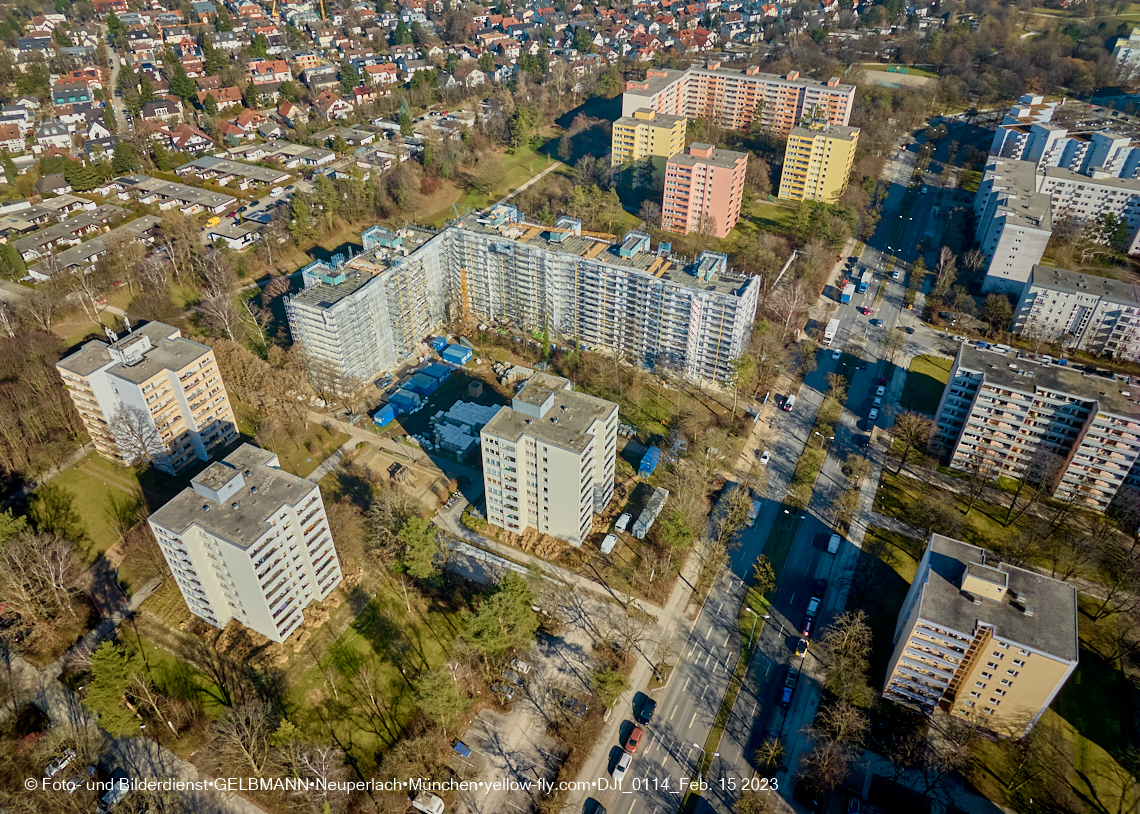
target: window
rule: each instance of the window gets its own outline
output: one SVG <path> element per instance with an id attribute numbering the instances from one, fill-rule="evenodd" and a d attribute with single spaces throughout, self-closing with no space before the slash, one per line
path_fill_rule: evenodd
<path id="1" fill-rule="evenodd" d="M 992 655 L 996 658 L 1000 660 L 1004 658 L 1003 654 L 997 651 L 994 651 Z"/>
<path id="2" fill-rule="evenodd" d="M 987 662 L 987 667 L 991 669 L 997 669 L 999 665 L 995 662 Z"/>
<path id="3" fill-rule="evenodd" d="M 1007 679 L 1003 679 L 999 682 L 1004 686 L 1008 687 L 1012 686 L 1012 682 Z"/>
<path id="4" fill-rule="evenodd" d="M 981 672 L 981 676 L 986 679 L 990 679 L 993 677 L 992 673 L 985 672 Z"/>
<path id="5" fill-rule="evenodd" d="M 967 699 L 963 702 L 966 707 L 974 707 L 976 703 L 972 700 Z"/>
<path id="6" fill-rule="evenodd" d="M 975 691 L 970 691 L 970 696 L 974 698 L 981 698 L 980 693 L 979 693 Z"/>
<path id="7" fill-rule="evenodd" d="M 983 688 L 987 685 L 984 683 L 980 681 L 976 681 L 975 684 L 976 687 Z"/>
<path id="8" fill-rule="evenodd" d="M 1028 656 L 1030 655 L 1030 651 L 1028 650 L 1023 648 L 1019 648 L 1019 653 L 1024 656 Z"/>
<path id="9" fill-rule="evenodd" d="M 999 699 L 990 697 L 992 698 L 989 699 L 989 703 L 995 707 L 1001 703 Z"/>
<path id="10" fill-rule="evenodd" d="M 1012 669 L 1008 670 L 1007 671 L 1007 675 L 1011 676 L 1012 677 L 1017 677 L 1019 673 L 1016 671 Z"/>
<path id="11" fill-rule="evenodd" d="M 1022 667 L 1025 666 L 1025 661 L 1020 659 L 1015 659 L 1014 661 L 1013 659 L 1013 664 L 1018 667 Z"/>

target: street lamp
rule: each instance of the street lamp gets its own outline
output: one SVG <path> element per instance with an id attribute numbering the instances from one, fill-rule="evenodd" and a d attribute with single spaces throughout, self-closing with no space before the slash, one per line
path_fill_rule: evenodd
<path id="1" fill-rule="evenodd" d="M 790 511 L 785 509 L 783 512 L 784 514 L 792 516 L 793 519 L 801 519 L 801 520 L 806 518 L 806 514 L 804 515 L 791 515 Z"/>
<path id="2" fill-rule="evenodd" d="M 701 750 L 701 764 L 706 754 L 707 754 L 705 749 L 699 743 L 694 743 L 693 746 Z M 720 752 L 713 752 L 712 754 L 714 758 L 719 756 Z"/>
<path id="3" fill-rule="evenodd" d="M 746 605 L 746 611 L 750 613 L 754 616 L 754 619 L 750 634 L 748 647 L 750 651 L 751 650 L 755 628 L 758 621 L 759 617 L 754 610 L 750 607 Z"/>
<path id="4" fill-rule="evenodd" d="M 819 449 L 822 450 L 824 440 L 830 441 L 835 439 L 835 436 L 825 437 L 821 433 L 817 432 L 813 432 L 813 434 L 820 437 L 820 444 Z"/>

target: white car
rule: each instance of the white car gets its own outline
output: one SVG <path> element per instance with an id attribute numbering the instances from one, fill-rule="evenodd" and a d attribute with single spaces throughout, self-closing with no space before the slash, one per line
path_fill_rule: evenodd
<path id="1" fill-rule="evenodd" d="M 897 281 L 901 279 L 901 271 L 896 270 L 892 272 L 891 279 Z"/>
<path id="2" fill-rule="evenodd" d="M 612 552 L 618 541 L 618 537 L 614 534 L 607 534 L 600 547 L 601 553 L 605 554 L 609 554 Z"/>
<path id="3" fill-rule="evenodd" d="M 831 358 L 834 360 L 838 360 L 841 356 L 841 351 L 837 349 L 832 352 L 832 354 Z"/>
<path id="4" fill-rule="evenodd" d="M 624 777 L 632 761 L 633 754 L 624 751 L 612 772 L 613 779 L 620 782 Z"/>
<path id="5" fill-rule="evenodd" d="M 768 463 L 771 457 L 770 452 L 766 449 L 760 456 L 759 460 L 760 464 L 764 465 Z"/>
<path id="6" fill-rule="evenodd" d="M 872 408 L 869 413 L 868 419 L 873 422 L 877 419 L 879 412 L 877 408 Z"/>
<path id="7" fill-rule="evenodd" d="M 882 406 L 882 397 L 875 397 L 873 400 L 873 407 L 877 408 Z"/>
<path id="8" fill-rule="evenodd" d="M 616 521 L 614 528 L 618 533 L 624 533 L 627 529 L 632 517 L 630 513 L 622 513 Z"/>
<path id="9" fill-rule="evenodd" d="M 885 385 L 881 385 L 876 388 L 875 395 L 881 397 L 885 395 Z"/>

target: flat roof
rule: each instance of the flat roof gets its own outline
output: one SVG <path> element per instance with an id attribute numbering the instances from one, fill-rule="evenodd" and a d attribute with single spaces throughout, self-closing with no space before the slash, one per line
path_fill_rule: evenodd
<path id="1" fill-rule="evenodd" d="M 802 138 L 814 138 L 821 136 L 836 140 L 851 141 L 857 139 L 861 128 L 826 123 L 822 126 L 794 126 L 789 133 L 789 137 L 796 136 Z"/>
<path id="2" fill-rule="evenodd" d="M 987 384 L 1031 394 L 1040 389 L 1061 393 L 1090 402 L 1096 401 L 1101 411 L 1135 421 L 1140 413 L 1140 387 L 1078 370 L 1073 367 L 1037 362 L 963 344 L 959 352 L 958 362 L 960 368 L 981 373 Z"/>
<path id="3" fill-rule="evenodd" d="M 531 436 L 544 443 L 581 454 L 595 438 L 587 430 L 598 420 L 603 420 L 619 409 L 617 404 L 578 392 L 562 389 L 558 383 L 567 381 L 558 377 L 541 378 L 540 373 L 528 381 L 516 396 L 528 403 L 541 404 L 553 393 L 555 400 L 543 418 L 533 418 L 508 407 L 501 409 L 485 426 L 483 431 L 490 435 L 517 441 L 524 435 Z"/>
<path id="4" fill-rule="evenodd" d="M 1037 191 L 1037 168 L 1033 162 L 997 157 L 992 157 L 988 167 L 1001 176 L 993 185 L 993 193 L 1007 192 L 1012 194 L 1012 200 L 1007 199 L 994 213 L 1003 212 L 1011 222 L 1042 229 L 1052 229 L 1051 210 L 1051 195 Z"/>
<path id="5" fill-rule="evenodd" d="M 218 158 L 213 156 L 203 156 L 178 168 L 180 172 L 187 168 L 222 174 L 231 174 L 268 184 L 291 177 L 287 172 L 269 168 L 251 165 L 229 159 Z"/>
<path id="6" fill-rule="evenodd" d="M 180 336 L 177 328 L 158 322 L 151 322 L 121 337 L 115 345 L 137 339 L 141 335 L 148 337 L 153 345 L 138 363 L 129 365 L 117 363 L 106 369 L 107 373 L 127 381 L 138 383 L 149 380 L 163 370 L 181 370 L 210 351 L 209 347 Z M 87 376 L 112 362 L 108 342 L 96 340 L 87 343 L 77 352 L 59 361 L 57 367 L 77 375 Z"/>
<path id="7" fill-rule="evenodd" d="M 759 72 L 751 74 L 746 74 L 746 69 L 734 68 L 720 68 L 712 69 L 692 67 L 686 70 L 664 69 L 665 76 L 649 76 L 638 82 L 649 85 L 644 91 L 636 88 L 625 92 L 635 95 L 654 95 L 689 74 L 694 74 L 747 80 L 825 90 L 843 93 L 854 93 L 855 85 L 841 84 L 829 87 L 826 82 L 802 76 L 789 80 L 786 75 Z"/>
<path id="8" fill-rule="evenodd" d="M 700 164 L 711 165 L 729 169 L 734 168 L 741 157 L 746 157 L 747 153 L 717 148 L 713 148 L 711 156 L 694 155 L 689 152 L 680 153 L 669 158 L 668 163 L 686 166 L 694 166 Z M 713 145 L 694 143 L 689 146 L 688 150 L 697 149 L 706 150 Z"/>
<path id="9" fill-rule="evenodd" d="M 1004 563 L 997 563 L 993 555 L 980 548 L 958 540 L 935 534 L 931 537 L 928 555 L 930 569 L 920 597 L 919 616 L 923 619 L 968 635 L 972 634 L 979 621 L 993 625 L 995 636 L 1070 662 L 1078 661 L 1077 597 L 1076 588 L 1064 582 Z M 971 563 L 983 563 L 1008 575 L 1008 588 L 1002 601 L 982 598 L 980 606 L 961 591 L 962 576 Z M 1034 609 L 1030 617 L 1015 603 L 1018 595 L 1026 597 L 1025 602 Z"/>
<path id="10" fill-rule="evenodd" d="M 243 475 L 244 484 L 235 494 L 221 503 L 214 502 L 189 487 L 151 515 L 156 524 L 181 535 L 194 525 L 243 549 L 247 549 L 265 534 L 273 517 L 286 505 L 295 506 L 317 486 L 309 481 L 268 465 L 275 457 L 275 453 L 244 443 L 222 461 L 213 463 L 194 479 L 208 486 L 226 484 L 237 474 Z"/>
<path id="11" fill-rule="evenodd" d="M 630 126 L 647 125 L 656 127 L 673 128 L 678 122 L 686 121 L 685 117 L 658 112 L 651 108 L 639 108 L 636 113 L 650 112 L 654 114 L 651 119 L 640 118 L 635 115 L 619 117 L 614 123 Z"/>
<path id="12" fill-rule="evenodd" d="M 369 283 L 376 279 L 376 274 L 352 269 L 341 269 L 345 274 L 345 280 L 339 284 L 333 285 L 323 282 L 319 282 L 306 288 L 290 297 L 290 303 L 322 309 L 327 309 L 356 294 Z"/>
<path id="13" fill-rule="evenodd" d="M 1140 286 L 1124 281 L 1041 265 L 1033 265 L 1030 281 L 1031 285 L 1078 294 L 1090 294 L 1127 304 L 1135 305 L 1140 304 Z"/>

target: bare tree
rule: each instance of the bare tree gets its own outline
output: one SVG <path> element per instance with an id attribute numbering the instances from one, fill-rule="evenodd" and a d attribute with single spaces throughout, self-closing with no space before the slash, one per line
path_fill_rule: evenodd
<path id="1" fill-rule="evenodd" d="M 15 337 L 18 325 L 17 318 L 6 301 L 0 301 L 0 335 L 11 339 Z"/>
<path id="2" fill-rule="evenodd" d="M 101 316 L 106 304 L 105 293 L 111 282 L 101 265 L 97 265 L 95 269 L 85 272 L 81 270 L 64 276 L 63 283 L 70 295 L 70 299 L 79 306 L 87 318 L 97 325 L 102 325 Z"/>
<path id="3" fill-rule="evenodd" d="M 128 464 L 153 463 L 165 456 L 166 448 L 152 417 L 148 411 L 137 405 L 123 405 L 111 418 L 109 425 L 117 443 L 120 453 Z"/>
<path id="4" fill-rule="evenodd" d="M 930 441 L 936 428 L 932 419 L 924 414 L 908 410 L 901 413 L 896 418 L 892 431 L 895 439 L 902 446 L 899 455 L 899 464 L 894 474 L 899 475 L 913 452 L 923 452 Z"/>
<path id="5" fill-rule="evenodd" d="M 250 701 L 228 709 L 219 723 L 214 748 L 219 765 L 251 772 L 252 776 L 259 777 L 263 775 L 270 757 L 270 737 L 276 727 L 275 717 L 269 704 L 264 702 Z"/>
<path id="6" fill-rule="evenodd" d="M 820 642 L 823 650 L 824 676 L 824 685 L 841 699 L 855 703 L 865 703 L 870 700 L 871 691 L 867 682 L 872 636 L 865 611 L 859 610 L 841 614 L 824 632 Z"/>
<path id="7" fill-rule="evenodd" d="M 74 619 L 75 614 L 70 602 L 77 592 L 77 582 L 80 572 L 74 549 L 70 542 L 55 534 L 23 532 L 8 540 L 0 549 L 0 594 L 9 608 L 31 623 L 66 618 Z"/>
<path id="8" fill-rule="evenodd" d="M 935 298 L 941 300 L 952 287 L 957 277 L 955 256 L 949 247 L 942 246 L 936 266 L 936 279 L 934 288 L 932 293 Z"/>
<path id="9" fill-rule="evenodd" d="M 781 339 L 785 339 L 794 322 L 798 326 L 805 315 L 810 304 L 810 293 L 805 283 L 800 278 L 782 283 L 773 293 L 769 303 L 782 319 L 782 328 Z"/>
<path id="10" fill-rule="evenodd" d="M 39 285 L 20 299 L 18 305 L 18 312 L 20 316 L 34 327 L 46 333 L 50 333 L 54 324 L 64 307 L 65 292 L 59 282 L 53 278 Z"/>
<path id="11" fill-rule="evenodd" d="M 965 495 L 966 501 L 965 514 L 968 515 L 974 506 L 994 484 L 999 473 L 998 458 L 996 452 L 988 447 L 980 447 L 969 453 L 963 470 L 967 473 Z"/>
<path id="12" fill-rule="evenodd" d="M 1037 451 L 1016 478 L 1016 484 L 1005 522 L 1006 527 L 1015 522 L 1035 504 L 1043 494 L 1048 494 L 1065 463 L 1062 457 L 1043 448 Z M 1026 492 L 1026 502 L 1019 507 L 1018 502 Z"/>

